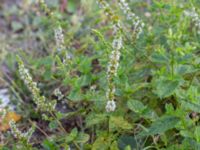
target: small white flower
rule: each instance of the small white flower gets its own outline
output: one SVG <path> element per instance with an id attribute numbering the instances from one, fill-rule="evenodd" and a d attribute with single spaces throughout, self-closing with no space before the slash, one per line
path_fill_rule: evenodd
<path id="1" fill-rule="evenodd" d="M 151 13 L 149 12 L 145 12 L 145 16 L 148 18 L 151 17 Z"/>
<path id="2" fill-rule="evenodd" d="M 132 21 L 132 23 L 134 28 L 134 32 L 135 32 L 137 38 L 139 38 L 139 36 L 142 32 L 144 25 L 144 24 L 141 19 L 132 12 L 131 11 L 131 10 L 128 4 L 125 0 L 118 0 L 118 3 L 120 8 L 126 16 L 127 19 L 131 21 Z"/>
<path id="3" fill-rule="evenodd" d="M 97 87 L 96 85 L 92 85 L 90 88 L 91 91 L 95 91 Z"/>
<path id="4" fill-rule="evenodd" d="M 45 97 L 40 95 L 40 90 L 37 86 L 37 83 L 33 81 L 31 76 L 29 72 L 25 67 L 23 61 L 19 58 L 18 57 L 19 73 L 21 78 L 24 82 L 31 92 L 33 96 L 33 100 L 36 104 L 37 105 L 37 109 L 39 109 L 43 111 L 48 111 L 53 110 L 55 109 L 56 101 L 50 101 L 49 103 Z"/>
<path id="5" fill-rule="evenodd" d="M 119 67 L 120 52 L 117 48 L 116 50 L 113 50 L 110 55 L 110 60 L 108 65 L 107 74 L 108 78 L 113 77 L 111 76 L 116 76 L 117 75 L 118 65 Z"/>
<path id="6" fill-rule="evenodd" d="M 120 50 L 122 47 L 122 37 L 120 37 L 118 38 L 113 40 L 112 45 L 113 49 L 115 49 Z"/>
<path id="7" fill-rule="evenodd" d="M 114 100 L 110 100 L 112 101 L 107 101 L 106 108 L 107 113 L 108 112 L 112 112 L 115 111 L 116 107 L 116 104 Z"/>
<path id="8" fill-rule="evenodd" d="M 196 11 L 195 8 L 192 8 L 192 10 L 188 10 L 184 11 L 184 15 L 191 18 L 191 19 L 194 24 L 194 25 L 197 29 L 197 33 L 200 34 L 200 17 Z"/>
<path id="9" fill-rule="evenodd" d="M 109 16 L 111 19 L 113 24 L 112 29 L 113 27 L 113 31 L 114 39 L 112 43 L 112 50 L 109 57 L 109 61 L 107 69 L 107 74 L 108 88 L 106 92 L 107 103 L 106 108 L 105 106 L 107 112 L 110 112 L 115 110 L 116 106 L 114 99 L 115 93 L 115 86 L 113 80 L 116 75 L 117 77 L 117 72 L 119 65 L 120 53 L 121 53 L 120 51 L 123 46 L 122 38 L 121 35 L 122 35 L 121 30 L 121 24 L 120 20 L 112 19 L 115 15 L 108 4 L 106 0 L 98 0 L 98 2 L 104 10 L 106 12 L 104 13 L 109 12 Z M 131 10 L 130 9 L 128 6 L 128 4 L 124 4 L 125 0 L 121 0 L 121 1 L 124 5 L 125 6 L 120 5 L 121 8 L 125 7 L 127 8 L 123 11 L 126 13 Z"/>
<path id="10" fill-rule="evenodd" d="M 28 131 L 23 133 L 24 132 L 22 132 L 17 128 L 14 120 L 10 120 L 12 121 L 9 121 L 9 125 L 11 129 L 11 132 L 15 138 L 19 139 L 17 140 L 26 141 L 28 143 L 29 142 L 31 137 L 35 130 L 35 125 L 32 126 Z"/>
<path id="11" fill-rule="evenodd" d="M 54 90 L 54 95 L 59 99 L 57 100 L 61 100 L 64 96 L 60 90 L 61 89 L 57 88 Z"/>
<path id="12" fill-rule="evenodd" d="M 64 37 L 62 28 L 59 26 L 58 28 L 54 29 L 54 34 L 57 48 L 58 51 L 62 51 L 64 48 Z"/>

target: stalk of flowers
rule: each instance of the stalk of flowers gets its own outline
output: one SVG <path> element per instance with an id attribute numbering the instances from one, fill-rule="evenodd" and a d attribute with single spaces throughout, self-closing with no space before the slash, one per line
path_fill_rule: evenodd
<path id="1" fill-rule="evenodd" d="M 60 51 L 65 48 L 64 43 L 64 38 L 63 31 L 61 26 L 57 26 L 54 30 L 54 35 L 56 43 L 57 49 L 59 51 Z M 48 7 L 44 0 L 38 0 L 39 5 L 42 10 L 46 15 L 47 13 L 47 16 L 51 18 L 53 23 L 55 23 L 56 20 L 54 14 Z"/>
<path id="2" fill-rule="evenodd" d="M 114 100 L 115 98 L 115 90 L 114 77 L 117 76 L 117 72 L 119 65 L 120 54 L 120 50 L 122 47 L 121 24 L 118 16 L 115 15 L 107 2 L 103 0 L 98 0 L 98 3 L 103 10 L 104 10 L 106 15 L 109 16 L 112 22 L 113 26 L 113 30 L 114 38 L 112 43 L 112 47 L 113 49 L 109 57 L 110 62 L 109 60 L 107 71 L 107 75 L 108 87 L 106 94 L 107 101 L 106 108 L 105 106 L 107 112 L 111 112 L 115 111 L 116 107 L 116 104 Z"/>
<path id="3" fill-rule="evenodd" d="M 64 42 L 64 38 L 63 31 L 61 26 L 58 26 L 58 27 L 54 29 L 54 35 L 56 43 L 57 51 L 59 52 L 65 49 Z"/>
<path id="4" fill-rule="evenodd" d="M 184 11 L 185 16 L 190 17 L 192 21 L 194 24 L 194 25 L 197 29 L 197 33 L 200 34 L 200 17 L 196 11 L 194 7 L 193 6 L 192 10 L 188 11 Z"/>
<path id="5" fill-rule="evenodd" d="M 59 26 L 55 28 L 54 31 L 54 36 L 56 43 L 57 52 L 62 52 L 62 53 L 64 57 L 63 58 L 63 64 L 69 64 L 69 59 L 70 61 L 71 57 L 67 50 L 66 49 L 65 43 L 64 41 L 64 37 L 63 30 L 61 26 Z"/>
<path id="6" fill-rule="evenodd" d="M 34 125 L 26 132 L 22 133 L 16 126 L 15 122 L 14 122 L 12 119 L 9 123 L 11 130 L 11 132 L 15 138 L 17 138 L 19 141 L 24 142 L 27 144 L 29 143 L 31 137 L 35 130 L 35 125 Z"/>
<path id="7" fill-rule="evenodd" d="M 39 5 L 42 10 L 46 15 L 47 13 L 48 18 L 49 16 L 52 21 L 52 24 L 54 24 L 54 37 L 55 39 L 57 52 L 64 52 L 63 63 L 65 64 L 69 63 L 70 56 L 67 51 L 63 51 L 66 49 L 64 41 L 64 36 L 62 27 L 60 26 L 58 21 L 57 21 L 56 17 L 53 12 L 53 11 L 50 10 L 44 0 L 38 0 Z"/>
<path id="8" fill-rule="evenodd" d="M 44 0 L 39 0 L 37 1 L 41 9 L 45 12 L 47 16 L 52 17 L 54 17 L 54 13 L 49 9 Z"/>
<path id="9" fill-rule="evenodd" d="M 120 8 L 126 16 L 127 20 L 133 21 L 132 22 L 134 29 L 134 33 L 137 39 L 138 37 L 139 39 L 139 35 L 142 33 L 144 26 L 144 24 L 142 20 L 132 12 L 130 8 L 128 3 L 124 0 L 118 0 L 118 5 L 119 3 Z"/>
<path id="10" fill-rule="evenodd" d="M 33 100 L 37 106 L 37 109 L 43 111 L 50 112 L 54 110 L 55 110 L 56 102 L 57 101 L 52 101 L 48 102 L 45 97 L 40 95 L 40 91 L 37 87 L 37 83 L 35 82 L 33 82 L 33 80 L 30 74 L 28 69 L 26 69 L 23 62 L 20 57 L 18 57 L 18 61 L 19 73 L 21 78 L 24 82 L 31 92 L 33 96 Z"/>

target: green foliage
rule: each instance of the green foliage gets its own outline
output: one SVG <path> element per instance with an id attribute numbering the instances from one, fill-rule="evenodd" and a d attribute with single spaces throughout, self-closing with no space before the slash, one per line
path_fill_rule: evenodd
<path id="1" fill-rule="evenodd" d="M 93 0 L 68 0 L 66 5 L 64 1 L 52 0 L 45 3 L 28 2 L 21 8 L 13 8 L 1 14 L 9 21 L 15 13 L 20 19 L 9 22 L 9 27 L 13 35 L 20 35 L 17 40 L 25 40 L 25 46 L 21 47 L 23 51 L 17 47 L 15 52 L 9 52 L 6 56 L 4 61 L 10 73 L 4 73 L 12 95 L 12 103 L 16 106 L 15 110 L 24 118 L 19 124 L 21 130 L 27 129 L 27 124 L 32 121 L 36 122 L 36 130 L 33 134 L 28 144 L 28 148 L 32 150 L 42 149 L 47 150 L 76 150 L 154 150 L 200 150 L 200 83 L 199 72 L 200 68 L 199 61 L 200 37 L 197 18 L 192 19 L 190 15 L 186 16 L 186 11 L 192 12 L 193 8 L 200 17 L 200 4 L 198 0 L 186 1 L 182 0 L 150 1 L 128 1 L 130 6 L 131 10 L 122 10 L 118 3 L 121 1 L 109 1 L 99 0 L 100 3 L 109 2 L 109 8 L 105 4 L 101 10 Z M 0 133 L 4 137 L 0 149 L 6 150 L 11 149 L 27 149 L 27 146 L 12 136 L 10 132 Z M 16 55 L 20 56 L 24 64 L 23 68 L 27 68 L 32 78 L 31 82 L 26 83 L 16 68 Z M 141 34 L 137 37 L 137 23 L 138 19 L 128 20 L 126 12 L 134 11 L 145 24 Z M 55 99 L 56 103 L 52 110 L 46 111 L 35 109 L 39 106 L 38 97 L 45 97 L 43 108 Z M 112 99 L 116 107 L 110 111 L 106 111 L 108 97 Z M 112 60 L 113 48 L 119 46 L 120 57 Z M 35 42 L 36 47 L 27 49 L 28 41 L 30 35 Z M 117 23 L 121 23 L 117 33 L 113 33 L 113 26 Z M 122 37 L 122 45 L 117 45 L 112 41 Z M 63 49 L 58 49 L 56 40 L 60 40 Z M 56 29 L 61 39 L 54 39 Z M 27 21 L 19 21 L 23 18 L 20 13 L 25 14 Z M 55 94 L 56 89 L 60 90 L 61 97 Z M 35 100 L 31 95 L 36 92 Z M 110 66 L 111 73 L 107 74 Z M 8 42 L 4 41 L 8 45 L 12 45 Z M 30 86 L 34 87 L 30 91 Z"/>
<path id="2" fill-rule="evenodd" d="M 170 129 L 175 128 L 177 123 L 179 122 L 179 118 L 178 117 L 170 116 L 165 116 L 157 120 L 155 121 L 157 122 L 152 123 L 150 127 L 146 130 L 148 131 L 144 131 L 139 134 L 139 136 L 146 136 L 158 134 L 161 134 Z"/>

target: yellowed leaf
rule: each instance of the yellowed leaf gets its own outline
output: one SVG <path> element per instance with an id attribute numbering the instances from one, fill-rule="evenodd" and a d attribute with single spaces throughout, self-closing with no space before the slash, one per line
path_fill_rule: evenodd
<path id="1" fill-rule="evenodd" d="M 4 119 L 0 118 L 0 131 L 4 132 L 8 130 L 10 128 L 9 123 L 9 121 L 14 120 L 16 122 L 20 120 L 21 118 L 22 117 L 14 112 L 7 112 Z"/>

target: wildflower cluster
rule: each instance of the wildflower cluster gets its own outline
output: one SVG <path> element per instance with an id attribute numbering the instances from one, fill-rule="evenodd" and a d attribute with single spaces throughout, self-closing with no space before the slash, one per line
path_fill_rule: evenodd
<path id="1" fill-rule="evenodd" d="M 54 94 L 58 99 L 59 100 L 63 99 L 64 95 L 62 93 L 59 88 L 57 88 L 54 90 Z"/>
<path id="2" fill-rule="evenodd" d="M 33 99 L 36 105 L 37 105 L 37 109 L 43 111 L 52 111 L 54 110 L 56 105 L 56 101 L 47 102 L 46 98 L 45 97 L 40 95 L 40 91 L 37 87 L 37 83 L 35 82 L 33 82 L 32 78 L 28 70 L 29 69 L 26 69 L 22 60 L 18 57 L 19 73 L 21 78 L 24 82 L 31 92 L 33 96 Z"/>
<path id="3" fill-rule="evenodd" d="M 54 37 L 55 39 L 57 52 L 63 52 L 66 48 L 64 41 L 64 36 L 62 27 L 61 27 L 59 22 L 55 15 L 48 7 L 44 0 L 38 0 L 39 5 L 43 12 L 48 16 L 49 16 L 54 27 Z M 67 51 L 64 51 L 64 52 L 63 63 L 65 64 L 69 63 L 70 56 Z"/>
<path id="4" fill-rule="evenodd" d="M 128 4 L 125 0 L 118 0 L 118 5 L 119 3 L 120 8 L 126 16 L 127 20 L 133 21 L 132 22 L 133 25 L 136 38 L 139 38 L 139 36 L 142 32 L 144 27 L 144 24 L 142 20 L 132 12 Z"/>
<path id="5" fill-rule="evenodd" d="M 58 28 L 54 29 L 54 35 L 56 43 L 57 49 L 58 53 L 59 52 L 65 49 L 64 42 L 64 38 L 63 31 L 60 25 Z"/>
<path id="6" fill-rule="evenodd" d="M 200 17 L 196 11 L 194 7 L 193 6 L 192 10 L 188 11 L 190 10 L 186 11 L 184 11 L 185 16 L 186 16 L 190 17 L 192 21 L 194 24 L 194 25 L 197 29 L 197 33 L 200 34 Z"/>
<path id="7" fill-rule="evenodd" d="M 14 122 L 12 119 L 9 123 L 11 130 L 11 132 L 15 138 L 17 138 L 19 141 L 29 143 L 31 137 L 35 130 L 35 125 L 34 125 L 26 132 L 22 133 L 16 126 L 15 122 Z"/>
<path id="8" fill-rule="evenodd" d="M 114 77 L 117 75 L 117 71 L 119 66 L 120 53 L 120 49 L 122 48 L 122 43 L 121 28 L 121 24 L 119 18 L 118 20 L 118 16 L 114 15 L 108 3 L 105 2 L 107 1 L 99 0 L 98 2 L 100 6 L 110 18 L 112 20 L 113 28 L 114 40 L 113 38 L 112 47 L 113 49 L 111 53 L 109 58 L 110 60 L 108 64 L 107 73 L 108 87 L 106 95 L 107 99 L 106 110 L 107 112 L 111 112 L 115 110 L 116 109 L 116 105 L 114 99 L 115 90 Z"/>
<path id="9" fill-rule="evenodd" d="M 116 107 L 116 104 L 114 100 L 110 100 L 112 101 L 107 101 L 106 108 L 107 113 L 108 112 L 112 112 L 115 111 Z"/>

